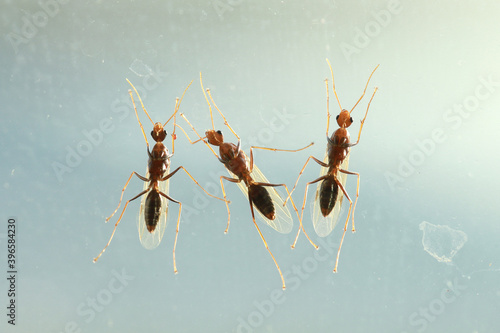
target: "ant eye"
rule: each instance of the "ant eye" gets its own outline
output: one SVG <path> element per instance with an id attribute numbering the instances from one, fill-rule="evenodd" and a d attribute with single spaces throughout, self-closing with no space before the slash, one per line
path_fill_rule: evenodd
<path id="1" fill-rule="evenodd" d="M 164 135 L 167 136 L 167 131 L 165 130 L 163 130 Z"/>
<path id="2" fill-rule="evenodd" d="M 216 132 L 221 135 L 222 135 L 222 132 L 219 130 Z"/>
<path id="3" fill-rule="evenodd" d="M 338 120 L 339 116 L 338 114 L 336 117 L 336 120 Z"/>
<path id="4" fill-rule="evenodd" d="M 154 131 L 151 131 L 151 135 L 153 138 L 154 135 Z"/>
<path id="5" fill-rule="evenodd" d="M 353 120 L 352 117 L 350 117 L 350 121 L 352 124 Z"/>

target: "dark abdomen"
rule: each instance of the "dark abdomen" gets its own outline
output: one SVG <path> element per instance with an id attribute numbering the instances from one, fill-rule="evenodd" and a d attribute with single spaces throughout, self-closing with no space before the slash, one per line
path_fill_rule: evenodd
<path id="1" fill-rule="evenodd" d="M 248 193 L 249 197 L 257 209 L 261 213 L 270 220 L 274 220 L 275 216 L 275 210 L 273 202 L 267 190 L 264 186 L 258 185 L 250 185 L 248 188 Z"/>
<path id="2" fill-rule="evenodd" d="M 144 218 L 149 232 L 153 232 L 155 229 L 160 217 L 161 209 L 161 204 L 162 204 L 160 195 L 157 191 L 153 189 L 149 193 L 146 199 L 145 204 Z"/>
<path id="3" fill-rule="evenodd" d="M 319 199 L 320 206 L 322 214 L 325 217 L 329 215 L 333 209 L 335 205 L 337 199 L 339 188 L 333 176 L 332 176 L 323 180 L 320 188 Z"/>

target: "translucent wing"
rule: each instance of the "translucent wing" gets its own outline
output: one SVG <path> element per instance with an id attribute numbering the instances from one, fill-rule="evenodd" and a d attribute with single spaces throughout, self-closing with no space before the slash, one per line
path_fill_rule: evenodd
<path id="1" fill-rule="evenodd" d="M 274 220 L 269 220 L 256 209 L 253 210 L 259 218 L 268 225 L 277 231 L 285 234 L 290 232 L 293 227 L 293 219 L 288 206 L 290 205 L 289 200 L 286 206 L 283 206 L 284 202 L 283 198 L 286 198 L 280 190 L 276 187 L 266 187 L 270 195 L 273 202 L 276 214 Z M 258 167 L 254 163 L 253 167 L 252 176 L 255 182 L 265 183 L 269 183 L 268 179 L 263 174 Z M 246 186 L 243 182 L 238 182 L 238 186 L 248 200 L 248 190 Z M 247 156 L 247 165 L 249 165 L 249 159 Z M 228 171 L 234 178 L 236 176 Z"/>
<path id="2" fill-rule="evenodd" d="M 314 228 L 318 236 L 325 237 L 329 235 L 335 227 L 338 221 L 342 206 L 344 195 L 340 188 L 339 191 L 336 202 L 333 209 L 328 216 L 324 217 L 321 211 L 319 201 L 319 194 L 322 182 L 321 180 L 317 185 L 315 197 L 313 203 L 311 203 L 312 209 L 312 219 Z M 345 173 L 339 172 L 337 176 L 341 184 L 345 187 L 347 176 Z M 339 168 L 347 170 L 350 155 L 348 154 Z M 326 175 L 328 168 L 322 167 L 321 166 L 320 177 Z M 323 161 L 324 163 L 328 163 L 328 156 L 326 152 Z"/>
<path id="3" fill-rule="evenodd" d="M 162 196 L 161 197 L 161 204 L 162 202 L 160 219 L 155 229 L 152 233 L 149 232 L 146 225 L 144 212 L 145 210 L 145 205 L 147 194 L 142 196 L 137 224 L 139 236 L 140 241 L 144 248 L 149 249 L 154 249 L 160 244 L 164 234 L 166 228 L 168 215 L 168 208 L 169 200 Z M 169 180 L 165 180 L 167 181 L 159 182 L 159 188 L 161 192 L 168 195 L 169 187 Z M 144 185 L 144 190 L 148 188 L 149 184 L 147 181 Z M 148 169 L 146 171 L 146 179 L 150 177 Z M 168 167 L 166 175 L 170 172 Z"/>

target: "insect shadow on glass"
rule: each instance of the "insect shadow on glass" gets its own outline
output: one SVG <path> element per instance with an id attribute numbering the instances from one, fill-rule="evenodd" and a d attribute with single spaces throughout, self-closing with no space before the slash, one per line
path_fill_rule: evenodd
<path id="1" fill-rule="evenodd" d="M 200 83 L 209 108 L 212 125 L 212 129 L 205 132 L 205 136 L 201 137 L 183 113 L 180 114 L 200 139 L 193 142 L 182 128 L 176 124 L 185 134 L 192 144 L 202 141 L 207 145 L 220 162 L 224 164 L 231 177 L 221 176 L 220 183 L 224 199 L 226 198 L 223 180 L 237 184 L 249 201 L 253 222 L 266 248 L 273 260 L 281 277 L 283 290 L 286 286 L 282 272 L 263 235 L 255 219 L 254 207 L 258 212 L 257 216 L 266 224 L 281 233 L 289 233 L 294 225 L 292 215 L 278 191 L 277 187 L 284 187 L 288 195 L 288 187 L 284 184 L 271 184 L 254 163 L 253 154 L 253 149 L 288 152 L 297 152 L 310 147 L 312 143 L 303 148 L 291 150 L 251 146 L 249 159 L 241 148 L 241 139 L 231 127 L 222 113 L 213 100 L 209 89 L 204 90 L 200 72 Z M 215 130 L 212 109 L 212 104 L 217 110 L 228 128 L 238 140 L 237 144 L 225 142 L 221 130 Z M 224 233 L 228 232 L 231 214 L 228 205 L 226 204 L 228 215 L 227 226 Z M 210 145 L 220 147 L 218 155 Z M 294 210 L 299 218 L 295 204 L 291 201 Z M 316 248 L 318 247 L 311 241 Z"/>
<path id="2" fill-rule="evenodd" d="M 329 103 L 329 94 L 328 79 L 325 79 L 327 95 L 327 127 L 326 131 L 327 143 L 327 147 L 324 159 L 321 161 L 313 156 L 309 157 L 301 170 L 293 188 L 285 202 L 290 198 L 297 185 L 299 180 L 307 165 L 311 159 L 318 163 L 321 167 L 320 177 L 306 184 L 302 207 L 301 209 L 300 220 L 303 221 L 303 214 L 306 203 L 308 187 L 312 184 L 318 183 L 312 211 L 313 225 L 316 232 L 320 237 L 324 237 L 330 234 L 338 222 L 344 195 L 347 198 L 350 204 L 342 236 L 337 254 L 334 270 L 335 273 L 337 270 L 341 248 L 347 228 L 349 219 L 352 213 L 352 231 L 355 232 L 354 219 L 354 213 L 359 193 L 360 176 L 359 173 L 347 170 L 348 166 L 350 148 L 358 144 L 360 139 L 361 132 L 372 100 L 378 88 L 375 88 L 367 107 L 365 115 L 361 123 L 356 143 L 350 143 L 350 136 L 347 129 L 353 122 L 351 114 L 354 109 L 363 98 L 371 78 L 375 71 L 379 66 L 378 64 L 370 75 L 364 89 L 363 93 L 350 111 L 342 108 L 336 92 L 333 71 L 330 63 L 327 58 L 327 62 L 332 76 L 332 82 L 333 90 L 341 111 L 336 120 L 339 128 L 329 137 L 329 124 L 330 120 Z M 345 188 L 346 179 L 348 174 L 357 176 L 357 184 L 356 197 L 354 205 Z M 299 229 L 296 236 L 294 244 L 297 242 L 301 229 Z M 339 195 L 339 190 L 343 193 Z"/>
<path id="3" fill-rule="evenodd" d="M 178 111 L 184 95 L 192 82 L 187 86 L 180 99 L 177 97 L 174 112 L 167 121 L 163 124 L 159 122 L 154 123 L 145 108 L 141 98 L 136 89 L 128 79 L 126 80 L 131 86 L 138 97 L 143 110 L 153 125 L 151 136 L 156 143 L 151 152 L 148 141 L 139 117 L 131 89 L 129 93 L 134 107 L 135 113 L 147 146 L 148 160 L 148 164 L 145 177 L 140 175 L 135 171 L 131 173 L 122 190 L 118 205 L 114 212 L 106 219 L 106 223 L 113 217 L 120 207 L 123 197 L 124 192 L 134 174 L 140 179 L 145 182 L 143 191 L 131 199 L 126 202 L 120 215 L 115 225 L 108 243 L 94 260 L 95 263 L 105 251 L 110 243 L 129 203 L 142 196 L 139 212 L 138 223 L 137 225 L 141 244 L 147 249 L 154 249 L 159 245 L 163 237 L 168 220 L 169 215 L 169 202 L 173 202 L 179 205 L 174 244 L 173 249 L 173 262 L 174 272 L 177 273 L 175 251 L 177 243 L 182 207 L 182 203 L 169 196 L 169 179 L 180 170 L 184 170 L 191 180 L 203 190 L 208 195 L 216 199 L 224 201 L 224 199 L 215 196 L 207 192 L 191 175 L 183 166 L 180 166 L 170 173 L 170 160 L 174 153 L 175 130 L 176 114 Z M 167 148 L 163 143 L 167 135 L 165 127 L 172 118 L 174 125 L 172 136 L 172 154 L 170 154 Z"/>

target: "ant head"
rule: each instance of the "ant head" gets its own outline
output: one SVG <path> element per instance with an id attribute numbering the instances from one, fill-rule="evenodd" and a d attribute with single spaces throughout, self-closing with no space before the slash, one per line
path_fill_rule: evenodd
<path id="1" fill-rule="evenodd" d="M 157 123 L 156 122 L 152 131 L 151 130 L 151 135 L 153 139 L 157 142 L 161 142 L 166 138 L 167 134 L 167 133 L 164 129 L 162 124 L 158 122 Z"/>
<path id="2" fill-rule="evenodd" d="M 205 132 L 206 138 L 207 138 L 209 143 L 216 146 L 220 146 L 224 141 L 222 132 L 219 130 L 217 131 L 213 130 L 209 130 Z"/>
<path id="3" fill-rule="evenodd" d="M 340 113 L 336 118 L 338 125 L 342 128 L 346 128 L 350 126 L 352 124 L 353 120 L 351 116 L 350 115 L 349 111 L 343 109 Z"/>

